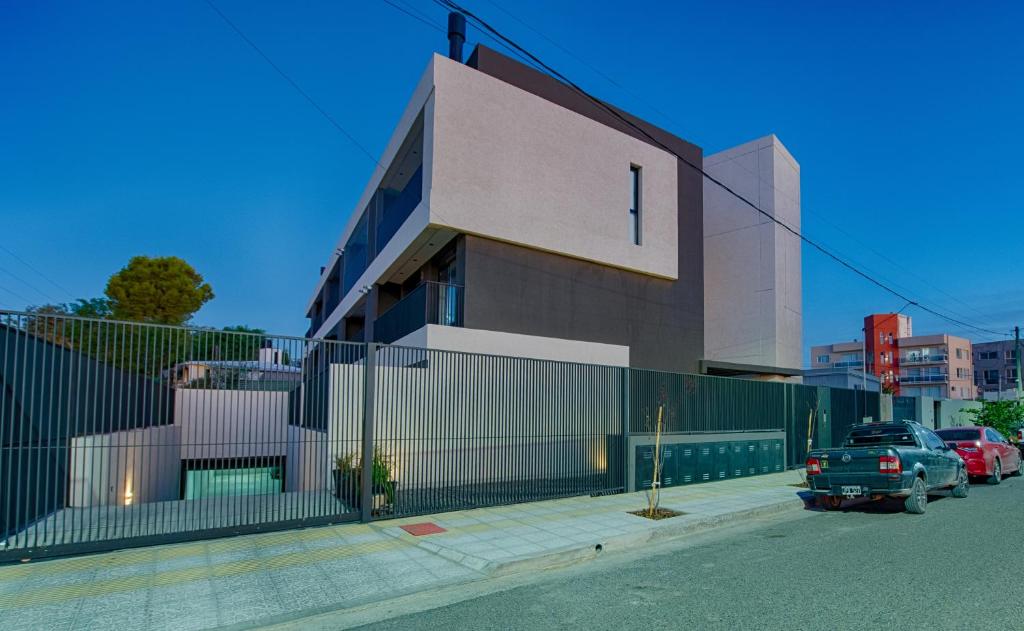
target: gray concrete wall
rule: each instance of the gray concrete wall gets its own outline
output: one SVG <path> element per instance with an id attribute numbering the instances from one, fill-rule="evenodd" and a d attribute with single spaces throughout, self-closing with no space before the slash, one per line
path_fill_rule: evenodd
<path id="1" fill-rule="evenodd" d="M 705 357 L 712 360 L 798 369 L 802 366 L 802 290 L 801 244 L 798 238 L 705 178 L 703 217 L 705 297 Z M 800 206 L 800 167 L 778 139 L 772 135 L 705 157 L 704 169 L 761 209 L 799 231 L 801 223 Z"/>
<path id="2" fill-rule="evenodd" d="M 953 400 L 947 399 L 938 401 L 937 400 L 935 406 L 936 410 L 935 425 L 936 429 L 966 425 L 973 425 L 972 417 L 965 412 L 972 409 L 980 409 L 984 406 L 981 402 L 975 401 Z"/>
<path id="3" fill-rule="evenodd" d="M 703 353 L 703 297 L 701 292 L 700 261 L 682 254 L 680 280 L 673 281 L 468 235 L 465 239 L 465 292 L 464 307 L 465 327 L 551 338 L 560 338 L 629 347 L 629 364 L 634 367 L 677 372 L 696 372 Z"/>

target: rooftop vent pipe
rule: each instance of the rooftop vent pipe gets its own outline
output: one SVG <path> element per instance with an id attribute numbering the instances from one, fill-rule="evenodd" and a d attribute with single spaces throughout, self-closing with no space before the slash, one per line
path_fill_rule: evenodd
<path id="1" fill-rule="evenodd" d="M 448 18 L 449 58 L 462 64 L 463 50 L 463 45 L 465 41 L 466 24 L 464 15 L 457 12 L 450 12 Z"/>

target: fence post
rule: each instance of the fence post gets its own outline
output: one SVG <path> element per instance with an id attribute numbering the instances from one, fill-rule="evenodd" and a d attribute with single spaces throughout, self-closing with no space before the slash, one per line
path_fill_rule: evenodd
<path id="1" fill-rule="evenodd" d="M 366 523 L 372 520 L 373 494 L 374 414 L 376 363 L 377 344 L 371 342 L 366 344 L 366 353 L 364 365 L 363 415 L 362 450 L 362 466 L 360 495 L 361 521 Z"/>
<path id="2" fill-rule="evenodd" d="M 623 492 L 627 493 L 631 491 L 628 484 L 630 475 L 629 466 L 629 442 L 628 440 L 630 431 L 629 404 L 629 368 L 622 368 L 620 379 L 620 412 L 622 424 L 622 460 Z"/>

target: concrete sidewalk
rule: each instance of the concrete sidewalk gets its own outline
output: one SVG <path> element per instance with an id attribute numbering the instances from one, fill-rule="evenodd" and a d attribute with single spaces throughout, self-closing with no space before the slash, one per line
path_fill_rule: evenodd
<path id="1" fill-rule="evenodd" d="M 655 522 L 627 513 L 647 506 L 645 493 L 572 498 L 362 524 L 350 524 L 146 548 L 0 567 L 0 628 L 10 631 L 17 629 L 199 629 L 258 626 L 393 598 L 410 593 L 508 573 L 541 569 L 578 561 L 607 551 L 638 546 L 653 539 L 676 537 L 725 523 L 801 506 L 796 471 L 668 489 L 661 494 L 661 506 L 687 514 Z M 446 532 L 416 537 L 400 527 L 427 522 L 443 528 Z"/>

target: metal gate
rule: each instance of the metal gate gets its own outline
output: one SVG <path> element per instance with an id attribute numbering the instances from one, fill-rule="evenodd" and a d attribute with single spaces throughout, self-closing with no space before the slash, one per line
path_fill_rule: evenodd
<path id="1" fill-rule="evenodd" d="M 334 475 L 334 459 L 362 443 L 360 409 L 343 403 L 363 386 L 338 370 L 363 358 L 363 346 L 233 331 L 218 331 L 76 318 L 60 315 L 6 313 L 0 317 L 0 559 L 53 555 L 358 519 L 358 508 L 344 488 L 354 481 Z"/>

